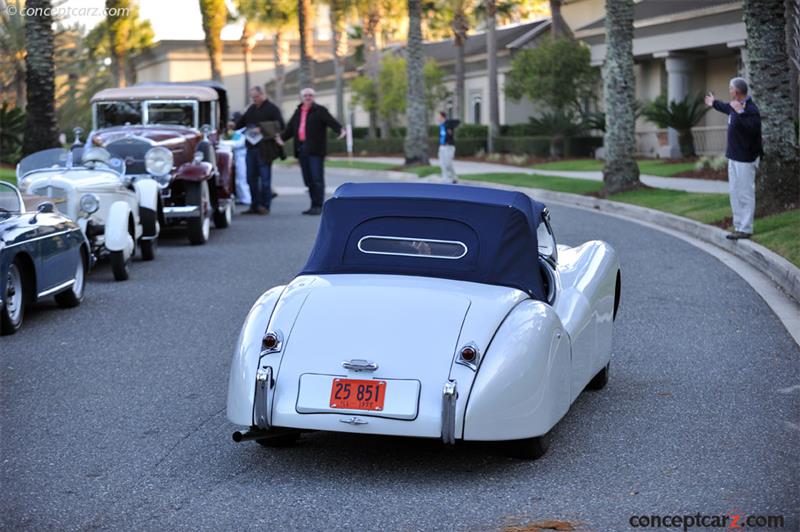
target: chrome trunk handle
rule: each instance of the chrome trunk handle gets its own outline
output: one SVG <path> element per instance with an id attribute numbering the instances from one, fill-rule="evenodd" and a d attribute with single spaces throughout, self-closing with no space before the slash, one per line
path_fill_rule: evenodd
<path id="1" fill-rule="evenodd" d="M 346 369 L 358 372 L 364 371 L 368 371 L 372 372 L 378 369 L 378 365 L 374 362 L 362 359 L 353 359 L 341 362 L 342 367 Z"/>

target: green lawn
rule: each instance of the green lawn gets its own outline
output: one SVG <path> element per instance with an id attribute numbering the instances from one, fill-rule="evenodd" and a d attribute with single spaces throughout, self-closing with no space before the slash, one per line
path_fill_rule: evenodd
<path id="1" fill-rule="evenodd" d="M 645 189 L 611 195 L 608 199 L 663 211 L 709 224 L 719 222 L 731 216 L 728 194 L 703 194 L 663 189 Z M 800 208 L 791 211 L 755 220 L 754 240 L 786 258 L 795 265 L 800 266 Z M 577 194 L 584 194 L 601 191 L 602 182 L 586 180 L 522 174 L 523 173 L 493 173 L 485 174 L 463 175 L 460 179 L 492 182 L 515 186 L 523 186 Z"/>
<path id="2" fill-rule="evenodd" d="M 326 167 L 333 168 L 347 168 L 365 170 L 398 171 L 415 174 L 420 177 L 424 177 L 441 172 L 438 166 L 430 166 L 404 167 L 390 163 L 374 161 L 356 160 L 349 161 L 340 159 L 334 160 L 327 159 L 325 162 Z M 280 161 L 276 161 L 277 164 L 286 165 L 291 165 L 297 162 L 294 158 L 287 158 L 286 160 Z"/>
<path id="3" fill-rule="evenodd" d="M 552 176 L 545 176 L 517 173 L 486 173 L 482 174 L 471 174 L 458 176 L 463 180 L 471 180 L 493 182 L 516 186 L 523 186 L 555 191 L 564 192 L 583 195 L 588 193 L 599 192 L 603 187 L 603 183 L 599 181 L 558 177 Z"/>
<path id="4" fill-rule="evenodd" d="M 679 162 L 675 163 L 657 159 L 642 159 L 637 161 L 642 174 L 669 177 L 679 175 L 694 169 L 694 163 L 688 162 Z M 557 161 L 532 165 L 532 168 L 537 169 L 572 171 L 602 171 L 604 162 L 600 160 L 590 159 L 577 159 L 571 160 Z"/>
<path id="5" fill-rule="evenodd" d="M 16 180 L 15 169 L 11 168 L 0 167 L 0 180 L 5 181 L 16 184 Z"/>

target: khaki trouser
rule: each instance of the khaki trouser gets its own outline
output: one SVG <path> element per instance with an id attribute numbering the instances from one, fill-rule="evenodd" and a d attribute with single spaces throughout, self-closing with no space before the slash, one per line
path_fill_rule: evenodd
<path id="1" fill-rule="evenodd" d="M 455 172 L 453 164 L 455 152 L 455 146 L 451 145 L 440 145 L 438 153 L 439 164 L 440 164 L 442 176 L 446 179 L 453 182 L 457 182 L 457 176 Z"/>
<path id="2" fill-rule="evenodd" d="M 733 227 L 735 231 L 752 234 L 755 205 L 755 174 L 759 163 L 759 159 L 753 162 L 740 162 L 729 159 L 728 170 L 728 176 L 731 206 L 733 215 Z"/>

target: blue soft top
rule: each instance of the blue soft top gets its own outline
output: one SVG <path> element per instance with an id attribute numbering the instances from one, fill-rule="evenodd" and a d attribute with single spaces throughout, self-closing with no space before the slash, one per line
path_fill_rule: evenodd
<path id="1" fill-rule="evenodd" d="M 545 300 L 538 255 L 537 229 L 541 221 L 544 206 L 522 193 L 481 187 L 419 183 L 348 183 L 339 187 L 332 198 L 325 203 L 317 239 L 308 261 L 301 274 L 369 273 L 438 277 L 518 288 L 536 299 Z M 457 259 L 393 253 L 365 253 L 358 245 L 365 237 L 457 242 L 466 246 L 466 252 Z"/>

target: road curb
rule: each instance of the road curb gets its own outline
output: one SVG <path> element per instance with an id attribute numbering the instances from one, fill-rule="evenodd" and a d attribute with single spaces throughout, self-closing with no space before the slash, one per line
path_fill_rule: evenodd
<path id="1" fill-rule="evenodd" d="M 675 215 L 652 209 L 593 197 L 526 187 L 512 186 L 489 182 L 468 180 L 468 182 L 483 186 L 513 190 L 535 195 L 536 198 L 545 202 L 549 200 L 560 203 L 599 211 L 638 221 L 642 221 L 679 232 L 720 249 L 740 259 L 766 276 L 780 288 L 782 292 L 796 303 L 800 305 L 800 269 L 783 257 L 761 245 L 749 240 L 732 241 L 726 238 L 728 232 L 716 227 Z M 420 181 L 416 175 L 403 172 L 375 171 L 376 177 Z"/>

